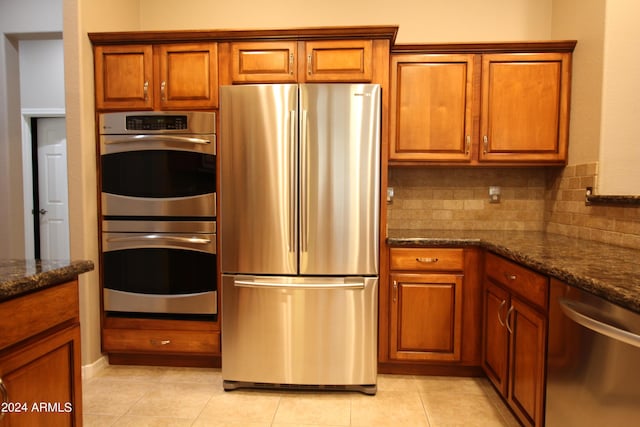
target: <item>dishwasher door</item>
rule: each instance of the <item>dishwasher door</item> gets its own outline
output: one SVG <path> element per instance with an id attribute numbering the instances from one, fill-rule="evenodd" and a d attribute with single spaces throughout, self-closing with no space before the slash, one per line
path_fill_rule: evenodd
<path id="1" fill-rule="evenodd" d="M 223 275 L 222 296 L 222 373 L 225 391 L 243 387 L 254 387 L 354 389 L 369 394 L 376 393 L 377 364 L 378 277 L 266 277 Z"/>
<path id="2" fill-rule="evenodd" d="M 546 402 L 546 426 L 579 427 L 600 426 L 637 426 L 640 422 L 640 315 L 573 287 L 552 280 L 550 299 Z"/>

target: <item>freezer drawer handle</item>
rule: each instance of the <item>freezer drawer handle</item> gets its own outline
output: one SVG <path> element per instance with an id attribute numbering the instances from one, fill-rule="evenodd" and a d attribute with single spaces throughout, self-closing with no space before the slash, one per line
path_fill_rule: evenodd
<path id="1" fill-rule="evenodd" d="M 360 282 L 338 283 L 325 282 L 301 283 L 285 283 L 265 281 L 255 280 L 234 280 L 235 287 L 273 288 L 305 289 L 324 289 L 328 290 L 335 289 L 365 289 L 364 281 Z"/>
<path id="2" fill-rule="evenodd" d="M 565 315 L 577 323 L 596 332 L 619 341 L 621 341 L 636 347 L 640 348 L 640 335 L 625 330 L 592 318 L 579 308 L 587 311 L 595 309 L 588 305 L 581 303 L 560 298 L 559 303 Z"/>

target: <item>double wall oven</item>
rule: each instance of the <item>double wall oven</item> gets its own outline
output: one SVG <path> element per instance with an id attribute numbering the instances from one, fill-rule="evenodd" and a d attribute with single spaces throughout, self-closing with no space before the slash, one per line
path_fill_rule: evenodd
<path id="1" fill-rule="evenodd" d="M 216 206 L 216 121 L 214 112 L 125 112 L 103 114 L 99 117 L 100 135 L 103 299 L 105 311 L 113 315 L 139 315 L 176 318 L 217 315 Z"/>

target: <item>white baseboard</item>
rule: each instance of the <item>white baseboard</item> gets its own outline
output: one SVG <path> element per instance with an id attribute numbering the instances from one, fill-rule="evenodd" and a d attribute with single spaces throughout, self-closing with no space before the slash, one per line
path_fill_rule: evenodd
<path id="1" fill-rule="evenodd" d="M 82 366 L 82 376 L 83 380 L 87 380 L 93 378 L 96 374 L 109 365 L 107 356 L 104 355 L 94 362 L 90 364 Z"/>

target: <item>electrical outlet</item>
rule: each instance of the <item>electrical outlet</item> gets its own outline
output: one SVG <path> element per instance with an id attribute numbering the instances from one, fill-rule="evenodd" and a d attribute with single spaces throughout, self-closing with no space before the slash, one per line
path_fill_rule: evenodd
<path id="1" fill-rule="evenodd" d="M 388 187 L 387 190 L 387 195 L 386 200 L 389 204 L 393 202 L 394 194 L 394 188 L 392 187 Z"/>
<path id="2" fill-rule="evenodd" d="M 490 186 L 489 189 L 489 199 L 490 203 L 500 203 L 501 197 L 501 188 L 498 186 Z"/>

